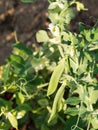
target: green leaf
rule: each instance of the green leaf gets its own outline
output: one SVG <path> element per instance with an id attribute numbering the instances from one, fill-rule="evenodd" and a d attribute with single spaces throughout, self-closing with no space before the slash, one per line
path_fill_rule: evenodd
<path id="1" fill-rule="evenodd" d="M 69 119 L 67 119 L 65 124 L 64 130 L 72 130 L 72 127 L 76 125 L 78 118 L 77 116 L 71 117 Z M 83 128 L 85 128 L 85 122 L 82 121 L 80 117 L 79 122 L 78 122 L 78 127 L 77 126 L 75 130 L 84 130 Z M 82 128 L 81 128 L 82 127 Z M 74 130 L 74 129 L 73 130 Z"/>
<path id="2" fill-rule="evenodd" d="M 25 104 L 20 104 L 17 108 L 17 110 L 22 111 L 20 110 L 31 111 L 32 110 L 31 106 L 27 104 L 23 103 Z"/>
<path id="3" fill-rule="evenodd" d="M 75 105 L 79 104 L 81 100 L 80 101 L 79 97 L 70 97 L 66 100 L 65 101 L 66 104 Z"/>
<path id="4" fill-rule="evenodd" d="M 16 117 L 17 119 L 21 119 L 22 117 L 22 120 L 24 116 L 30 111 L 32 111 L 32 107 L 31 109 L 30 105 L 23 103 L 25 104 L 22 104 L 18 105 L 18 106 L 15 110 L 16 114 L 17 112 Z"/>
<path id="5" fill-rule="evenodd" d="M 55 116 L 59 110 L 61 103 L 62 98 L 64 94 L 65 84 L 62 84 L 62 85 L 57 92 L 54 100 L 51 114 L 49 119 L 48 122 L 49 124 L 55 117 Z"/>
<path id="6" fill-rule="evenodd" d="M 4 99 L 0 98 L 0 109 L 2 107 L 8 109 L 6 110 L 11 109 L 11 102 Z"/>
<path id="7" fill-rule="evenodd" d="M 89 82 L 93 82 L 93 80 L 89 72 L 88 75 L 82 78 L 81 79 L 86 82 L 91 83 Z"/>
<path id="8" fill-rule="evenodd" d="M 31 63 L 35 70 L 40 70 L 44 68 L 45 67 L 46 59 L 44 58 L 37 58 L 33 57 L 31 60 Z"/>
<path id="9" fill-rule="evenodd" d="M 15 43 L 17 44 L 13 44 L 13 47 L 19 49 L 20 51 L 24 51 L 22 52 L 28 55 L 32 55 L 32 50 L 26 47 L 24 44 L 20 43 Z"/>
<path id="10" fill-rule="evenodd" d="M 49 130 L 51 129 L 44 124 L 42 124 L 41 129 L 42 130 Z"/>
<path id="11" fill-rule="evenodd" d="M 16 118 L 11 112 L 7 112 L 9 113 L 6 113 L 6 117 L 7 117 L 12 126 L 13 127 L 17 129 L 18 129 L 18 123 Z"/>
<path id="12" fill-rule="evenodd" d="M 59 20 L 59 16 L 58 13 L 53 13 L 55 12 L 51 13 L 50 12 L 49 17 L 50 19 L 53 24 L 57 24 Z"/>
<path id="13" fill-rule="evenodd" d="M 64 67 L 65 63 L 65 59 L 62 59 L 58 66 L 56 67 L 52 75 L 50 80 L 48 89 L 47 93 L 47 97 L 48 96 L 55 92 L 56 89 L 60 78 L 64 70 L 65 65 Z"/>
<path id="14" fill-rule="evenodd" d="M 79 109 L 75 107 L 71 107 L 73 108 L 69 108 L 63 113 L 73 116 L 75 116 L 79 114 Z"/>
<path id="15" fill-rule="evenodd" d="M 84 31 L 86 28 L 85 24 L 84 24 L 80 22 L 79 24 L 79 28 L 80 32 Z"/>
<path id="16" fill-rule="evenodd" d="M 6 64 L 3 69 L 3 72 L 2 77 L 5 83 L 9 78 L 10 65 L 8 64 Z"/>
<path id="17" fill-rule="evenodd" d="M 74 93 L 78 93 L 79 95 L 80 100 L 81 98 L 81 101 L 85 101 L 85 97 L 87 94 L 87 90 L 86 92 L 85 86 L 79 85 L 75 91 L 74 92 Z"/>
<path id="18" fill-rule="evenodd" d="M 17 112 L 17 114 L 16 118 L 19 119 L 23 118 L 27 112 L 28 111 L 22 110 L 21 110 Z"/>
<path id="19" fill-rule="evenodd" d="M 40 99 L 38 100 L 38 104 L 43 107 L 48 106 L 49 103 L 47 99 L 45 97 L 44 99 Z"/>
<path id="20" fill-rule="evenodd" d="M 59 20 L 60 24 L 69 24 L 70 22 L 75 16 L 74 12 L 72 8 L 67 8 L 66 10 L 62 10 Z"/>
<path id="21" fill-rule="evenodd" d="M 89 87 L 88 89 L 89 97 L 90 104 L 95 104 L 98 99 L 98 90 L 94 90 L 94 88 L 93 87 Z"/>
<path id="22" fill-rule="evenodd" d="M 97 117 L 94 117 L 91 121 L 91 123 L 94 129 L 98 129 L 98 121 Z"/>
<path id="23" fill-rule="evenodd" d="M 10 124 L 8 123 L 6 123 L 2 121 L 0 123 L 0 130 L 9 130 L 10 128 Z"/>
<path id="24" fill-rule="evenodd" d="M 16 62 L 20 64 L 24 64 L 25 63 L 24 59 L 20 56 L 15 54 L 13 54 L 9 57 L 9 61 L 11 62 L 13 62 L 11 61 Z"/>
<path id="25" fill-rule="evenodd" d="M 87 70 L 88 62 L 87 58 L 83 56 L 83 54 L 80 55 L 79 53 L 78 63 L 79 63 L 78 69 L 78 73 L 79 75 L 83 73 Z"/>
<path id="26" fill-rule="evenodd" d="M 50 4 L 48 8 L 50 10 L 56 9 L 58 6 L 58 2 L 54 2 Z"/>
<path id="27" fill-rule="evenodd" d="M 74 56 L 74 58 L 72 57 L 69 58 L 70 62 L 70 65 L 73 70 L 73 71 L 75 74 L 79 66 L 78 62 L 78 58 Z"/>
<path id="28" fill-rule="evenodd" d="M 37 41 L 40 42 L 45 42 L 49 41 L 49 38 L 46 31 L 42 30 L 41 30 L 37 32 L 36 37 Z"/>
<path id="29" fill-rule="evenodd" d="M 92 128 L 89 130 L 97 130 L 93 128 Z"/>

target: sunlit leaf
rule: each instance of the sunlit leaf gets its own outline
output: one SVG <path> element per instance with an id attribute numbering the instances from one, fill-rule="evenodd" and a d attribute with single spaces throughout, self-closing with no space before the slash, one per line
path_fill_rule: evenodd
<path id="1" fill-rule="evenodd" d="M 94 90 L 94 88 L 93 87 L 89 87 L 88 89 L 89 97 L 90 104 L 95 104 L 98 99 L 98 90 Z"/>
<path id="2" fill-rule="evenodd" d="M 49 38 L 46 31 L 42 30 L 41 30 L 37 32 L 36 37 L 38 42 L 45 42 L 49 41 Z"/>
<path id="3" fill-rule="evenodd" d="M 5 83 L 7 81 L 9 77 L 10 65 L 8 64 L 4 66 L 3 71 L 2 77 Z"/>
<path id="4" fill-rule="evenodd" d="M 91 121 L 91 123 L 94 129 L 98 129 L 98 118 L 96 117 L 94 117 Z"/>
<path id="5" fill-rule="evenodd" d="M 73 70 L 73 72 L 77 73 L 75 72 L 77 71 L 78 67 L 79 66 L 77 57 L 74 56 L 73 58 L 70 58 L 70 65 Z"/>
<path id="6" fill-rule="evenodd" d="M 28 111 L 22 110 L 21 110 L 17 112 L 17 114 L 16 118 L 19 119 L 23 118 L 27 112 Z"/>
<path id="7" fill-rule="evenodd" d="M 13 47 L 18 49 L 24 53 L 28 55 L 32 55 L 32 50 L 26 47 L 24 44 L 20 43 L 15 43 L 17 44 L 13 44 Z"/>
<path id="8" fill-rule="evenodd" d="M 16 118 L 11 112 L 7 112 L 9 113 L 6 113 L 6 117 L 7 117 L 12 126 L 13 127 L 17 129 L 18 129 L 18 123 Z"/>

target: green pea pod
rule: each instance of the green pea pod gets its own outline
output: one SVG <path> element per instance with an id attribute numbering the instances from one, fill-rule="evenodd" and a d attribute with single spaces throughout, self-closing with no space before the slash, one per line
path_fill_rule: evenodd
<path id="1" fill-rule="evenodd" d="M 48 96 L 55 92 L 56 89 L 60 78 L 62 73 L 63 73 L 65 65 L 65 59 L 62 59 L 60 63 L 55 69 L 52 75 L 50 80 L 48 89 L 47 93 L 47 97 Z"/>
<path id="2" fill-rule="evenodd" d="M 54 119 L 56 114 L 59 110 L 62 98 L 64 94 L 65 86 L 65 82 L 64 85 L 63 83 L 57 92 L 54 100 L 51 114 L 49 119 L 48 122 L 49 123 Z"/>

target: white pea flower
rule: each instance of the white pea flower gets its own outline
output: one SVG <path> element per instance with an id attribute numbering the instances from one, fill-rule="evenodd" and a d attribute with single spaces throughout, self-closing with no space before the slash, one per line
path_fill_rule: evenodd
<path id="1" fill-rule="evenodd" d="M 57 25 L 53 25 L 52 22 L 50 25 L 49 23 L 49 28 L 48 28 L 51 32 L 53 35 L 53 36 L 57 36 L 55 37 L 60 36 L 60 30 L 58 26 Z"/>

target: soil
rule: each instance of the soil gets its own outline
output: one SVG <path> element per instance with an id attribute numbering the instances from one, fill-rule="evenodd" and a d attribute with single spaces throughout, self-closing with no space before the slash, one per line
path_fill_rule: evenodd
<path id="1" fill-rule="evenodd" d="M 73 19 L 71 23 L 71 27 L 70 27 L 72 31 L 73 31 L 77 32 L 79 27 L 79 24 L 80 22 L 84 24 L 89 27 L 89 28 L 94 26 L 94 25 L 98 23 L 98 0 L 80 0 L 80 3 L 81 1 L 84 5 L 86 9 L 87 7 L 87 10 L 78 12 L 76 12 L 76 16 L 75 19 Z"/>
<path id="2" fill-rule="evenodd" d="M 40 29 L 45 29 L 47 25 L 47 12 L 48 4 L 47 0 L 38 0 L 38 1 L 34 3 L 30 3 L 26 4 L 19 1 L 21 0 L 0 0 L 0 65 L 1 65 L 5 63 L 5 59 L 10 55 L 12 48 L 12 44 L 15 43 L 15 32 L 17 35 L 17 37 L 19 41 L 25 44 L 27 45 L 25 46 L 31 46 L 36 41 L 35 36 L 36 32 Z"/>

